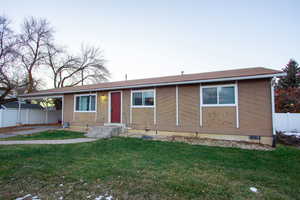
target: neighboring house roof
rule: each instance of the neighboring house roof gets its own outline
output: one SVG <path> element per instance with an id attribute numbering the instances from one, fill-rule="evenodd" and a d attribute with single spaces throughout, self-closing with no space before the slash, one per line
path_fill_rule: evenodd
<path id="1" fill-rule="evenodd" d="M 38 104 L 37 104 L 21 103 L 21 108 L 24 109 L 38 109 L 40 110 L 44 108 Z M 19 103 L 16 101 L 12 102 L 9 102 L 1 105 L 5 108 L 8 109 L 18 109 L 19 107 Z"/>
<path id="2" fill-rule="evenodd" d="M 5 98 L 5 99 L 16 98 L 16 96 L 10 93 L 6 95 Z M 0 87 L 0 95 L 4 94 L 6 90 L 5 88 Z"/>
<path id="3" fill-rule="evenodd" d="M 186 74 L 182 75 L 170 76 L 151 78 L 130 80 L 113 82 L 107 82 L 96 84 L 80 86 L 59 88 L 39 91 L 32 93 L 21 95 L 19 97 L 27 97 L 53 95 L 69 93 L 83 92 L 96 91 L 100 91 L 120 89 L 131 88 L 137 88 L 158 86 L 171 85 L 188 84 L 206 82 L 226 81 L 233 80 L 255 79 L 260 78 L 270 78 L 276 75 L 281 76 L 286 75 L 281 71 L 260 67 L 250 68 L 238 69 L 222 71 L 209 72 L 193 74 Z"/>

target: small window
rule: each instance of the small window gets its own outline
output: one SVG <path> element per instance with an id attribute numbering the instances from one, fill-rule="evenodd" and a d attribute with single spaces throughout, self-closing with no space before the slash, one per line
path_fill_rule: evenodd
<path id="1" fill-rule="evenodd" d="M 203 104 L 217 104 L 217 88 L 203 88 Z"/>
<path id="2" fill-rule="evenodd" d="M 134 92 L 133 95 L 133 105 L 138 106 L 142 106 L 143 104 L 142 96 L 142 92 Z"/>
<path id="3" fill-rule="evenodd" d="M 144 101 L 144 105 L 147 106 L 153 106 L 154 104 L 154 96 L 153 91 L 149 92 L 145 92 L 143 93 Z"/>
<path id="4" fill-rule="evenodd" d="M 96 96 L 94 95 L 83 95 L 81 96 L 76 96 L 76 107 L 75 105 L 76 111 L 82 112 L 95 111 L 96 109 Z"/>
<path id="5" fill-rule="evenodd" d="M 235 103 L 235 86 L 233 86 L 229 85 L 231 86 L 227 86 L 203 87 L 202 90 L 202 105 L 234 105 Z"/>
<path id="6" fill-rule="evenodd" d="M 220 87 L 219 94 L 219 104 L 234 104 L 235 102 L 234 86 L 229 86 L 231 87 Z"/>
<path id="7" fill-rule="evenodd" d="M 138 106 L 145 107 L 150 107 L 154 106 L 154 91 L 136 91 L 132 92 L 132 106 L 133 106 L 140 107 Z"/>

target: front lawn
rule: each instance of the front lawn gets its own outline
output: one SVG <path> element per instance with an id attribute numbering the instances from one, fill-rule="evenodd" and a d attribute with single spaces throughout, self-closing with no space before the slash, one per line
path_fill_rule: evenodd
<path id="1" fill-rule="evenodd" d="M 85 137 L 84 134 L 85 133 L 72 131 L 60 130 L 50 130 L 48 131 L 43 131 L 43 132 L 26 135 L 20 135 L 7 138 L 1 138 L 0 140 L 48 140 L 65 139 L 81 138 Z"/>
<path id="2" fill-rule="evenodd" d="M 0 199 L 13 199 L 27 194 L 36 195 L 42 199 L 85 199 L 94 199 L 99 196 L 110 195 L 115 199 L 232 199 L 300 199 L 300 150 L 295 148 L 280 146 L 275 151 L 263 151 L 190 145 L 185 143 L 171 142 L 149 141 L 139 139 L 118 137 L 89 143 L 58 145 L 28 145 L 0 146 Z M 255 193 L 250 191 L 249 187 L 256 187 L 259 191 Z"/>

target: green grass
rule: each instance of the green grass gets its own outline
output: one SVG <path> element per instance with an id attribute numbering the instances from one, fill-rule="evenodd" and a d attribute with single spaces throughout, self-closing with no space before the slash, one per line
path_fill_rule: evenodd
<path id="1" fill-rule="evenodd" d="M 12 137 L 6 138 L 1 138 L 0 140 L 45 140 L 64 139 L 81 138 L 85 137 L 84 134 L 84 133 L 72 131 L 58 130 L 50 130 L 48 131 L 43 131 L 43 132 L 26 135 L 20 135 Z"/>
<path id="2" fill-rule="evenodd" d="M 279 146 L 276 150 L 272 151 L 242 150 L 243 149 L 200 146 L 174 142 L 147 141 L 139 139 L 117 137 L 112 139 L 100 140 L 90 143 L 62 145 L 28 145 L 0 146 L 0 199 L 12 199 L 29 193 L 38 196 L 43 199 L 57 199 L 62 196 L 66 199 L 86 199 L 90 194 L 92 199 L 101 194 L 107 193 L 118 199 L 300 199 L 300 150 L 292 147 Z M 248 189 L 252 186 L 258 188 L 259 192 L 255 194 Z"/>

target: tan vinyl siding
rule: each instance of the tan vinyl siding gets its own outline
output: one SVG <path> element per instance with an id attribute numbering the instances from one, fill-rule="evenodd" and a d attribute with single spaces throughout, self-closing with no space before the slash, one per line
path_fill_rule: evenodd
<path id="1" fill-rule="evenodd" d="M 196 85 L 191 85 L 179 86 L 179 130 L 193 131 L 197 131 L 199 127 L 200 121 L 200 111 L 199 113 L 200 107 L 200 100 L 199 95 L 200 89 L 199 91 L 199 86 L 198 84 Z"/>
<path id="2" fill-rule="evenodd" d="M 73 99 L 73 94 L 66 94 L 68 95 L 64 95 L 64 99 L 63 112 L 63 116 L 64 122 L 71 122 L 73 119 L 74 104 Z"/>
<path id="3" fill-rule="evenodd" d="M 97 95 L 97 122 L 102 123 L 107 123 L 108 121 L 108 103 L 109 99 L 108 96 L 108 92 L 98 92 Z"/>
<path id="4" fill-rule="evenodd" d="M 171 128 L 172 128 L 173 130 L 176 125 L 176 88 L 175 86 L 172 86 L 168 87 L 162 87 L 156 88 L 156 115 L 157 127 L 159 127 L 159 129 L 167 130 Z"/>
<path id="5" fill-rule="evenodd" d="M 240 129 L 246 132 L 251 134 L 266 135 L 272 135 L 272 122 L 271 97 L 270 80 L 266 79 L 258 80 L 239 81 L 239 105 L 240 125 Z"/>
<path id="6" fill-rule="evenodd" d="M 124 124 L 129 125 L 130 123 L 130 107 L 131 99 L 130 101 L 131 95 L 131 90 L 123 90 L 122 93 L 122 104 L 123 102 L 122 109 L 122 120 Z"/>
<path id="7" fill-rule="evenodd" d="M 154 108 L 132 108 L 132 125 L 134 128 L 141 129 L 153 129 L 154 127 Z"/>
<path id="8" fill-rule="evenodd" d="M 235 106 L 233 107 L 204 107 L 202 108 L 203 112 L 203 129 L 211 129 L 215 130 L 226 129 L 232 129 L 236 128 L 236 108 Z"/>
<path id="9" fill-rule="evenodd" d="M 74 120 L 72 121 L 78 122 L 82 122 L 86 123 L 91 122 L 95 122 L 96 114 L 96 112 L 74 112 Z"/>

